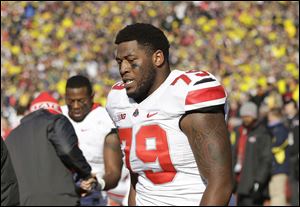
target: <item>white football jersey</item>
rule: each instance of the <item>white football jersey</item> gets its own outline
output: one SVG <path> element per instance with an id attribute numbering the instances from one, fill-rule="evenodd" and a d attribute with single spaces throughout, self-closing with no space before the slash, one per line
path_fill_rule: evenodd
<path id="1" fill-rule="evenodd" d="M 127 96 L 126 91 L 122 82 L 115 84 L 109 94 L 106 107 L 108 112 L 118 129 L 121 142 L 121 148 L 125 155 L 124 162 L 129 170 L 138 174 L 138 182 L 136 186 L 136 204 L 149 206 L 154 205 L 199 205 L 201 199 L 206 187 L 200 176 L 193 154 L 186 136 L 180 129 L 179 125 L 180 119 L 186 112 L 208 107 L 226 104 L 227 95 L 224 89 L 212 74 L 204 71 L 190 71 L 186 72 L 177 70 L 173 70 L 161 86 L 143 101 L 139 104 Z"/>
<path id="2" fill-rule="evenodd" d="M 92 172 L 96 174 L 98 178 L 102 178 L 105 173 L 104 159 L 103 154 L 105 137 L 115 126 L 107 112 L 106 109 L 100 106 L 95 107 L 85 118 L 82 122 L 76 122 L 71 119 L 68 114 L 68 108 L 66 105 L 61 107 L 63 113 L 71 122 L 73 126 L 78 137 L 79 147 L 82 151 L 86 159 L 92 168 Z M 120 204 L 122 199 L 126 199 L 130 186 L 130 181 L 126 180 L 126 183 L 124 177 L 129 173 L 123 168 L 121 178 L 116 188 L 107 191 L 112 193 L 107 195 L 110 197 L 119 196 Z M 107 196 L 106 192 L 102 191 L 102 196 L 106 197 Z"/>
<path id="3" fill-rule="evenodd" d="M 115 127 L 105 108 L 99 106 L 94 109 L 86 116 L 84 120 L 80 122 L 76 122 L 71 119 L 68 114 L 68 106 L 62 106 L 61 108 L 63 113 L 71 122 L 74 128 L 77 135 L 79 144 L 79 148 L 82 150 L 83 154 L 88 162 L 92 168 L 92 172 L 97 174 L 97 177 L 102 177 L 104 174 L 104 164 L 103 151 L 105 138 L 108 133 Z"/>

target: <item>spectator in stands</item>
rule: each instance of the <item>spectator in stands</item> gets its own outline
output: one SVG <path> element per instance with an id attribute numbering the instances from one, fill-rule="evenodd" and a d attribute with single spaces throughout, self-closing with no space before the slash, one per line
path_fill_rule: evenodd
<path id="1" fill-rule="evenodd" d="M 235 132 L 236 141 L 234 146 L 233 161 L 236 185 L 235 190 L 237 194 L 237 205 L 247 206 L 254 205 L 262 205 L 266 196 L 266 191 L 267 191 L 271 165 L 272 161 L 271 146 L 271 138 L 267 129 L 263 125 L 259 125 L 257 121 L 258 112 L 257 107 L 253 102 L 246 102 L 241 106 L 240 115 L 243 121 L 243 124 L 235 129 L 234 134 Z"/>
<path id="2" fill-rule="evenodd" d="M 287 206 L 287 197 L 286 197 L 288 178 L 290 165 L 289 161 L 290 161 L 288 149 L 289 144 L 288 141 L 288 129 L 284 126 L 282 118 L 281 109 L 277 108 L 274 108 L 269 111 L 268 116 L 268 126 L 271 132 L 272 136 L 272 155 L 273 153 L 271 179 L 269 184 L 270 202 L 272 206 Z"/>
<path id="3" fill-rule="evenodd" d="M 11 130 L 11 127 L 9 122 L 6 118 L 2 117 L 1 118 L 1 137 L 5 140 L 9 134 Z"/>
<path id="4" fill-rule="evenodd" d="M 299 112 L 297 104 L 293 99 L 289 98 L 288 98 L 284 100 L 284 112 L 287 118 L 287 124 L 289 131 L 289 139 L 290 169 L 290 173 L 289 178 L 291 189 L 291 205 L 295 206 L 299 205 Z"/>

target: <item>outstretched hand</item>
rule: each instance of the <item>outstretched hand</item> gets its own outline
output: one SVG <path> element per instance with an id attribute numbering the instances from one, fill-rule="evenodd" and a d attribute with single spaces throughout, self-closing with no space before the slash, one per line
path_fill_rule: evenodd
<path id="1" fill-rule="evenodd" d="M 86 191 L 91 191 L 95 186 L 96 184 L 97 186 L 97 179 L 94 177 L 90 177 L 90 178 L 86 180 L 82 180 L 80 184 L 80 188 L 81 188 Z"/>

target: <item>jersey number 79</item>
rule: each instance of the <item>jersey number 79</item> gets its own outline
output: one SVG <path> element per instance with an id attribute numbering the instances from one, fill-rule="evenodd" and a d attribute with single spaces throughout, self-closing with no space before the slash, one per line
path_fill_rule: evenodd
<path id="1" fill-rule="evenodd" d="M 159 163 L 162 170 L 161 172 L 153 172 L 152 170 L 148 170 L 144 171 L 147 178 L 154 184 L 162 184 L 167 183 L 172 181 L 177 173 L 171 161 L 167 139 L 166 131 L 158 125 L 147 125 L 140 128 L 136 134 L 136 136 L 132 138 L 132 128 L 119 128 L 119 135 L 121 142 L 125 142 L 125 160 L 127 168 L 131 171 L 130 158 L 130 154 L 131 150 L 132 141 L 135 137 L 136 146 L 136 155 L 142 162 L 146 163 L 150 163 L 155 162 L 157 159 Z M 155 149 L 147 149 L 147 138 L 155 139 L 156 147 Z"/>

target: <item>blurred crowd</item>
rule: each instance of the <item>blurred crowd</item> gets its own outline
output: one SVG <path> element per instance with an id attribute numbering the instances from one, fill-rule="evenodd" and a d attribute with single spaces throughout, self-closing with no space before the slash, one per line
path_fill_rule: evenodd
<path id="1" fill-rule="evenodd" d="M 229 129 L 232 130 L 242 122 L 239 111 L 241 105 L 250 100 L 256 104 L 261 115 L 265 115 L 273 108 L 283 108 L 285 101 L 293 99 L 299 107 L 299 1 L 265 1 L 247 2 L 243 1 L 233 2 L 195 1 L 186 2 L 132 1 L 115 2 L 107 1 L 47 1 L 29 1 L 11 2 L 1 1 L 1 136 L 18 124 L 19 120 L 26 112 L 31 101 L 37 92 L 48 90 L 64 104 L 64 91 L 67 78 L 75 74 L 82 74 L 88 76 L 94 85 L 95 101 L 105 105 L 106 96 L 111 87 L 119 77 L 118 67 L 114 57 L 115 48 L 114 39 L 117 32 L 128 24 L 139 22 L 150 23 L 164 30 L 171 44 L 170 53 L 170 59 L 171 69 L 188 70 L 193 69 L 208 70 L 219 78 L 229 94 L 230 111 L 229 120 Z"/>

